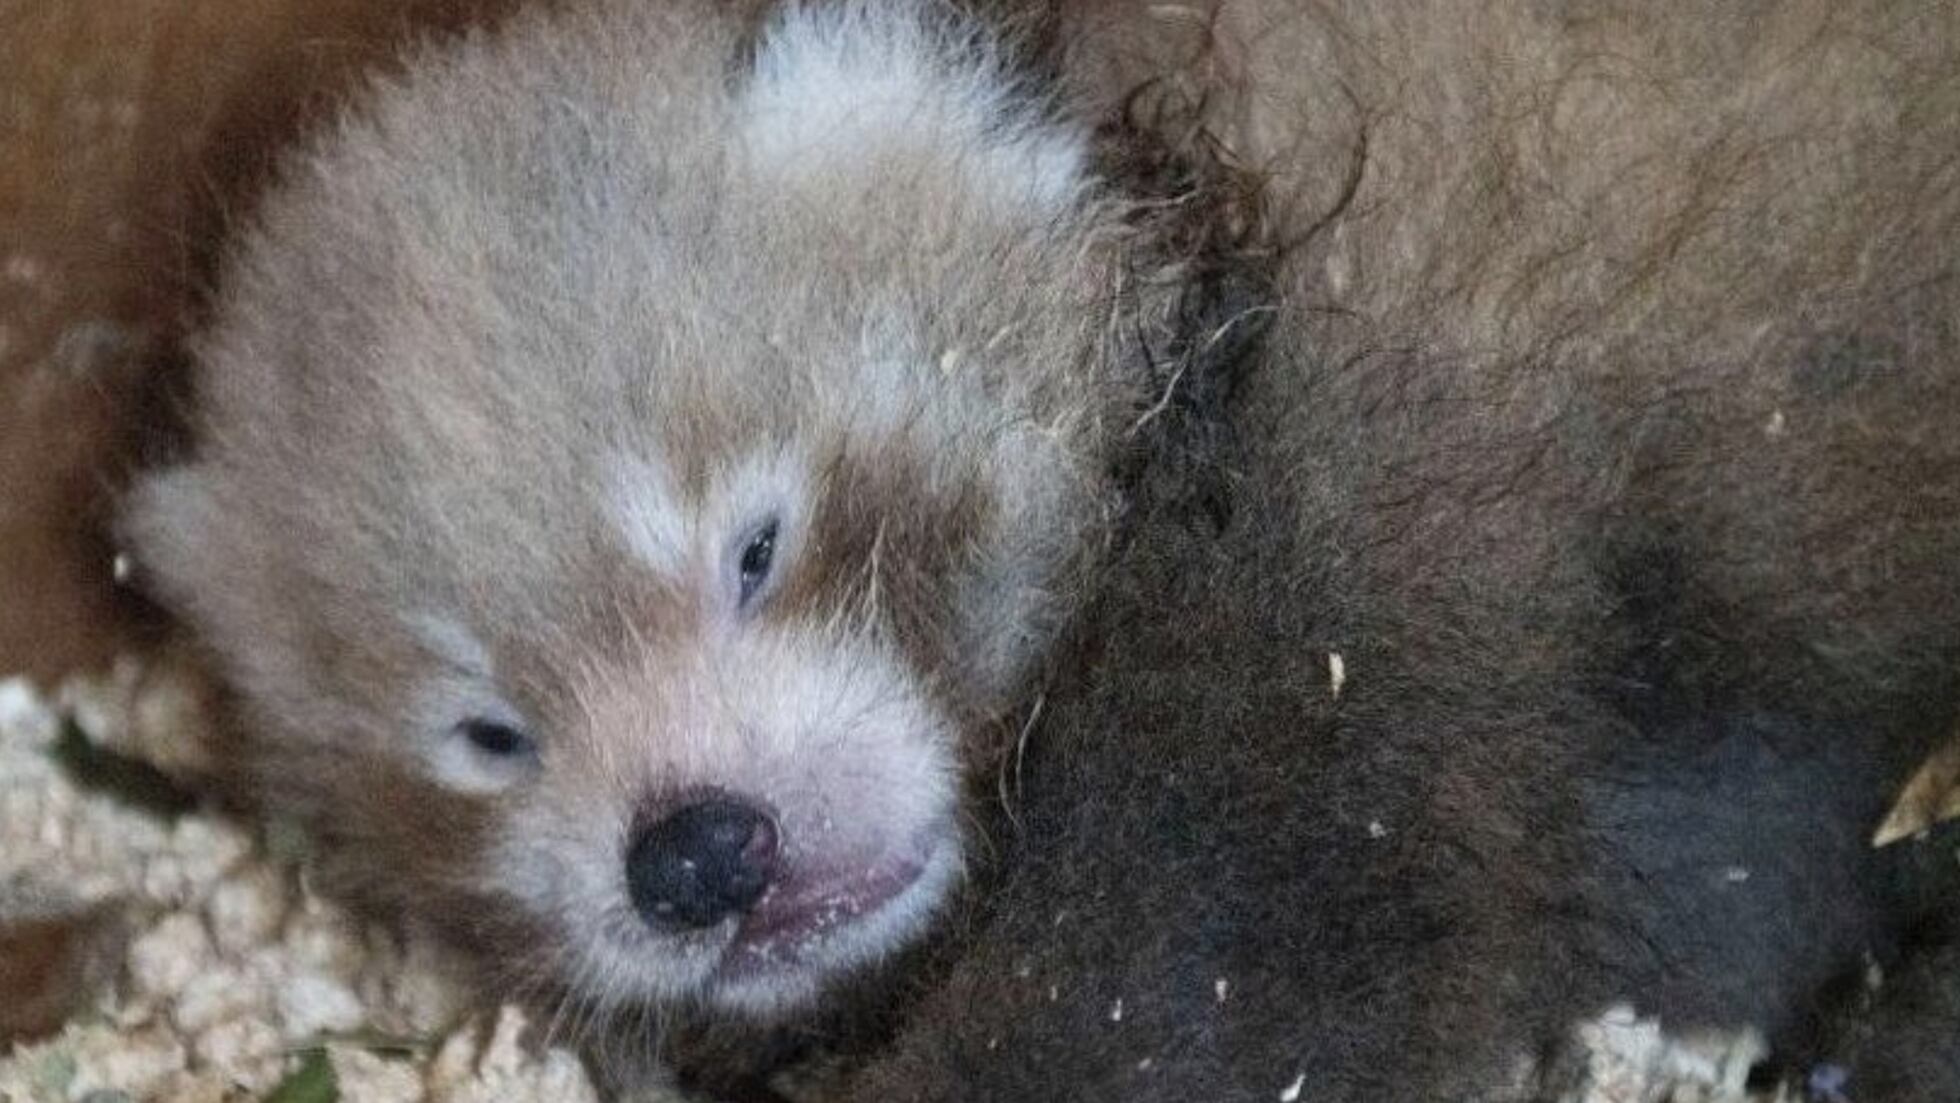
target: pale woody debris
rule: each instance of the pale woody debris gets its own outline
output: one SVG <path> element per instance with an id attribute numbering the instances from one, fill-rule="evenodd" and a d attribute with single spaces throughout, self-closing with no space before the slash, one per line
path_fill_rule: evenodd
<path id="1" fill-rule="evenodd" d="M 350 1033 L 365 1024 L 366 1012 L 361 1002 L 349 986 L 334 978 L 317 972 L 303 971 L 289 977 L 281 987 L 278 996 L 278 1010 L 284 1036 L 291 1042 L 302 1043 L 321 1036 Z"/>
<path id="2" fill-rule="evenodd" d="M 8 1103 L 73 1103 L 88 1096 L 181 1103 L 237 1103 L 269 1094 L 297 1066 L 299 1051 L 324 1042 L 348 1103 L 596 1103 L 597 1096 L 578 1059 L 562 1048 L 535 1052 L 520 1044 L 525 1021 L 514 1009 L 499 1017 L 486 1045 L 443 953 L 426 940 L 363 928 L 337 906 L 313 897 L 244 827 L 200 810 L 167 822 L 96 793 L 78 791 L 46 752 L 61 735 L 64 709 L 94 743 L 145 758 L 151 745 L 131 738 L 130 725 L 199 725 L 196 694 L 129 662 L 102 678 L 68 683 L 51 703 L 23 679 L 0 680 L 0 879 L 17 890 L 0 900 L 0 915 L 37 897 L 34 885 L 55 886 L 76 906 L 119 900 L 135 926 L 118 974 L 79 1016 L 53 1038 L 0 1053 L 0 1099 Z M 407 1047 L 384 1058 L 335 1035 L 374 1031 Z"/>
<path id="3" fill-rule="evenodd" d="M 201 921 L 195 914 L 179 912 L 165 916 L 159 923 L 133 941 L 128 953 L 128 970 L 138 995 L 156 998 L 171 998 L 176 996 L 197 976 L 208 968 L 213 952 L 210 940 Z"/>
<path id="4" fill-rule="evenodd" d="M 1881 847 L 1923 835 L 1935 824 L 1947 819 L 1960 818 L 1960 725 L 1952 736 L 1927 759 L 1903 788 L 1892 809 L 1876 831 L 1872 843 L 1873 847 Z"/>

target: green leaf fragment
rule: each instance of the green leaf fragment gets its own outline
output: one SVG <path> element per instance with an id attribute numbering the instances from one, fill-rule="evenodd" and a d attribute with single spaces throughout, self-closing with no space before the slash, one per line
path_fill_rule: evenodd
<path id="1" fill-rule="evenodd" d="M 264 1103 L 338 1103 L 340 1098 L 337 1077 L 327 1051 L 323 1047 L 307 1051 L 298 1068 L 284 1078 L 264 1099 Z"/>

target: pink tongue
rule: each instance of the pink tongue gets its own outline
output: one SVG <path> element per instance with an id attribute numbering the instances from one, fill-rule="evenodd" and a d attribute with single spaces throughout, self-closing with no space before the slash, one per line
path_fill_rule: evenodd
<path id="1" fill-rule="evenodd" d="M 795 880 L 772 888 L 740 926 L 733 949 L 762 950 L 781 943 L 801 941 L 821 935 L 878 909 L 909 887 L 924 872 L 922 862 L 890 860 L 843 877 L 835 876 L 812 881 Z"/>

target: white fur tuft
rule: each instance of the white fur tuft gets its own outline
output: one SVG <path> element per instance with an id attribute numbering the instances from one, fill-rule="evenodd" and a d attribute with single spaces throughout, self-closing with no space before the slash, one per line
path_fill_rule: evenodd
<path id="1" fill-rule="evenodd" d="M 650 568 L 670 579 L 680 577 L 686 569 L 692 540 L 691 527 L 676 498 L 672 482 L 663 466 L 642 458 L 620 458 L 610 465 L 609 485 L 604 500 L 612 520 L 633 553 Z"/>
<path id="2" fill-rule="evenodd" d="M 983 192 L 1012 204 L 1057 210 L 1075 198 L 1087 183 L 1085 141 L 1075 129 L 1043 118 L 1039 106 L 1015 88 L 989 43 L 950 19 L 940 21 L 910 5 L 841 4 L 819 8 L 792 5 L 766 30 L 756 56 L 753 82 L 740 106 L 739 130 L 758 163 L 788 175 L 820 177 L 892 150 L 940 148 L 963 161 Z"/>

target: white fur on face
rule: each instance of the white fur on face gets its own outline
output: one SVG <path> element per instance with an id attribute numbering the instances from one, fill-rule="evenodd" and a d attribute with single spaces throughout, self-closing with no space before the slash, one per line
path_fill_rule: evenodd
<path id="1" fill-rule="evenodd" d="M 737 566 L 746 541 L 766 522 L 777 525 L 771 578 L 788 569 L 798 551 L 811 488 L 807 465 L 789 450 L 771 449 L 753 454 L 713 478 L 703 500 L 680 498 L 664 464 L 637 456 L 615 458 L 608 466 L 611 475 L 604 501 L 606 513 L 629 551 L 666 583 L 696 591 L 702 607 L 724 620 L 732 609 Z"/>
<path id="2" fill-rule="evenodd" d="M 755 600 L 764 603 L 780 577 L 790 569 L 800 551 L 812 492 L 807 464 L 787 450 L 774 450 L 753 455 L 713 481 L 700 515 L 698 544 L 704 565 L 705 596 L 711 608 L 726 617 L 733 611 L 739 560 L 749 539 L 767 522 L 776 524 L 776 543 L 770 577 Z"/>
<path id="3" fill-rule="evenodd" d="M 573 978 L 594 978 L 582 993 L 592 1000 L 619 1004 L 699 996 L 730 1010 L 765 1011 L 805 1002 L 836 975 L 896 950 L 920 931 L 959 876 L 963 861 L 955 824 L 958 783 L 952 724 L 925 698 L 899 658 L 869 639 L 832 636 L 800 628 L 739 631 L 687 657 L 647 655 L 643 670 L 594 673 L 587 693 L 585 730 L 567 734 L 538 790 L 509 816 L 490 864 L 501 885 L 557 930 L 555 967 Z M 830 885 L 843 903 L 833 921 L 792 938 L 758 945 L 743 941 L 739 916 L 703 931 L 663 932 L 646 926 L 627 896 L 623 860 L 630 825 L 646 799 L 711 787 L 772 808 L 782 837 L 781 865 L 769 892 L 821 899 Z M 895 897 L 860 911 L 849 906 L 851 887 L 868 873 L 896 865 L 921 868 L 916 879 Z"/>
<path id="4" fill-rule="evenodd" d="M 679 578 L 686 570 L 694 537 L 666 465 L 641 457 L 617 457 L 609 466 L 610 475 L 603 499 L 611 519 L 631 551 L 642 563 L 666 578 Z"/>
<path id="5" fill-rule="evenodd" d="M 408 617 L 409 628 L 437 661 L 437 670 L 418 686 L 411 704 L 408 736 L 429 769 L 431 779 L 453 792 L 482 795 L 500 792 L 536 774 L 538 763 L 532 755 L 492 755 L 475 746 L 460 730 L 460 725 L 473 720 L 490 721 L 529 735 L 532 727 L 497 693 L 494 666 L 487 648 L 463 625 L 443 616 Z"/>
<path id="6" fill-rule="evenodd" d="M 416 701 L 416 714 L 423 730 L 416 735 L 424 744 L 423 757 L 430 767 L 432 779 L 451 791 L 468 795 L 485 795 L 503 792 L 537 774 L 538 760 L 528 753 L 502 755 L 490 753 L 474 745 L 459 726 L 467 720 L 480 720 L 503 725 L 525 734 L 531 730 L 524 720 L 485 687 L 471 682 L 445 681 L 430 685 Z"/>
<path id="7" fill-rule="evenodd" d="M 975 177 L 1003 203 L 1054 210 L 1073 200 L 1087 184 L 1085 143 L 1077 132 L 1041 119 L 1035 106 L 1017 95 L 988 42 L 954 25 L 937 26 L 916 12 L 900 17 L 874 4 L 791 5 L 765 32 L 756 58 L 753 82 L 740 105 L 739 133 L 757 163 L 785 176 L 821 179 L 887 150 L 916 146 L 960 149 Z"/>

